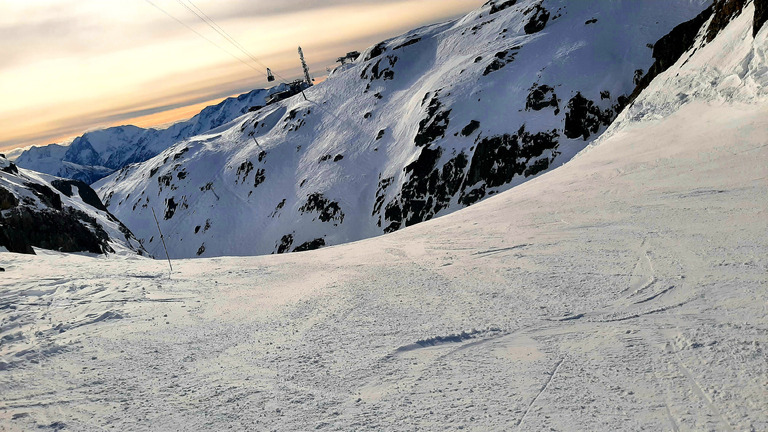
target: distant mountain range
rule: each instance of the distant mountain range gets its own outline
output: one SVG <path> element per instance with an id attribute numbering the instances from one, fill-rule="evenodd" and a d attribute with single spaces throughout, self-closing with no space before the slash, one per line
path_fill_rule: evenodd
<path id="1" fill-rule="evenodd" d="M 228 98 L 216 105 L 207 107 L 198 114 L 188 120 L 176 123 L 167 128 L 142 128 L 135 126 L 121 126 L 88 132 L 76 138 L 69 145 L 53 144 L 38 147 L 34 146 L 22 152 L 14 161 L 20 167 L 65 178 L 76 179 L 90 184 L 129 164 L 142 162 L 156 155 L 170 146 L 191 137 L 218 127 L 244 114 L 253 107 L 264 105 L 266 96 L 286 89 L 283 84 L 270 89 L 259 89 L 234 97 Z"/>

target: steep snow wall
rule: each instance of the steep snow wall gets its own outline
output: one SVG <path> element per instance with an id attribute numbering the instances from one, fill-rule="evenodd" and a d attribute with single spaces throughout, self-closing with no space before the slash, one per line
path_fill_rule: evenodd
<path id="1" fill-rule="evenodd" d="M 754 23 L 759 21 L 759 1 L 744 1 L 739 3 L 740 7 L 734 8 L 731 1 L 722 1 L 714 4 L 714 10 L 695 32 L 695 38 L 669 69 L 654 79 L 643 91 L 640 96 L 625 109 L 599 141 L 633 124 L 663 118 L 675 112 L 685 105 L 691 102 L 764 104 L 768 103 L 768 28 L 765 24 L 753 37 Z"/>

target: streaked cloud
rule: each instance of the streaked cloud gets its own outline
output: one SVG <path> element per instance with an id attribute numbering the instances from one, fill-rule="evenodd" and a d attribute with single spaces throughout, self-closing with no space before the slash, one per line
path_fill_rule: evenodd
<path id="1" fill-rule="evenodd" d="M 251 69 L 153 7 L 148 0 L 0 0 L 0 40 L 13 42 L 0 44 L 0 148 L 51 142 L 95 128 L 127 123 L 136 118 L 151 125 L 153 115 L 164 122 L 177 111 L 183 117 L 185 107 L 211 101 L 266 85 L 263 68 L 250 61 Z M 482 4 L 483 0 L 311 0 L 218 0 L 191 0 L 262 62 L 285 77 L 299 76 L 296 46 L 302 44 L 315 75 L 322 75 L 337 56 L 354 49 L 361 50 L 378 41 L 417 26 L 457 16 Z M 150 0 L 155 4 L 233 54 L 246 58 L 181 4 L 183 0 Z"/>

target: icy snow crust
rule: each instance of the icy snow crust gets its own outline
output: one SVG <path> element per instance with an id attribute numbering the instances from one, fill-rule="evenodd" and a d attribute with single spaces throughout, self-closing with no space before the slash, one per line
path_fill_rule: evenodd
<path id="1" fill-rule="evenodd" d="M 492 2 L 456 21 L 418 29 L 365 50 L 358 61 L 334 72 L 328 80 L 292 98 L 241 117 L 217 129 L 175 145 L 149 161 L 126 168 L 95 184 L 109 209 L 137 235 L 151 254 L 163 255 L 150 210 L 163 215 L 161 222 L 171 257 L 271 254 L 339 244 L 379 235 L 446 214 L 521 183 L 567 161 L 605 129 L 621 107 L 621 98 L 634 90 L 633 74 L 652 65 L 651 45 L 678 24 L 695 16 L 710 2 L 704 0 L 583 2 L 549 1 Z M 566 130 L 569 102 L 578 95 L 597 109 L 583 135 Z M 534 25 L 546 14 L 544 27 Z"/>
<path id="2" fill-rule="evenodd" d="M 768 430 L 767 306 L 768 290 L 768 109 L 765 103 L 728 101 L 699 94 L 663 118 L 628 119 L 608 137 L 562 167 L 462 211 L 385 236 L 312 252 L 275 256 L 175 260 L 171 279 L 165 262 L 130 256 L 106 259 L 42 252 L 39 257 L 0 253 L 4 272 L 0 285 L 0 427 L 5 430 L 227 430 L 595 430 Z M 741 34 L 752 22 L 738 18 L 714 41 L 742 52 L 766 39 L 767 27 L 754 40 Z M 659 77 L 669 95 L 682 66 L 678 65 Z M 693 65 L 706 50 L 699 50 L 688 62 Z M 640 96 L 650 114 L 651 97 Z"/>

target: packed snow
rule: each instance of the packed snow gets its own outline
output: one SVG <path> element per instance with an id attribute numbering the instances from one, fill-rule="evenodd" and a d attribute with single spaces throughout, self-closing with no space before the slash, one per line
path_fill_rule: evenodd
<path id="1" fill-rule="evenodd" d="M 765 94 L 767 25 L 752 38 L 752 3 L 708 46 L 698 46 L 654 82 L 599 140 L 564 165 L 466 209 L 383 236 L 308 252 L 270 256 L 175 259 L 171 263 L 126 253 L 97 257 L 38 250 L 37 256 L 0 252 L 0 431 L 53 430 L 532 430 L 768 430 L 768 163 L 768 102 Z"/>
<path id="2" fill-rule="evenodd" d="M 767 206 L 768 110 L 763 106 L 714 106 L 694 102 L 667 118 L 622 131 L 565 166 L 468 209 L 390 235 L 317 251 L 276 256 L 174 260 L 172 278 L 165 262 L 130 256 L 106 259 L 40 252 L 38 257 L 2 254 L 2 321 L 0 427 L 4 430 L 54 429 L 188 430 L 458 430 L 765 430 L 768 426 L 767 304 L 768 231 Z"/>

